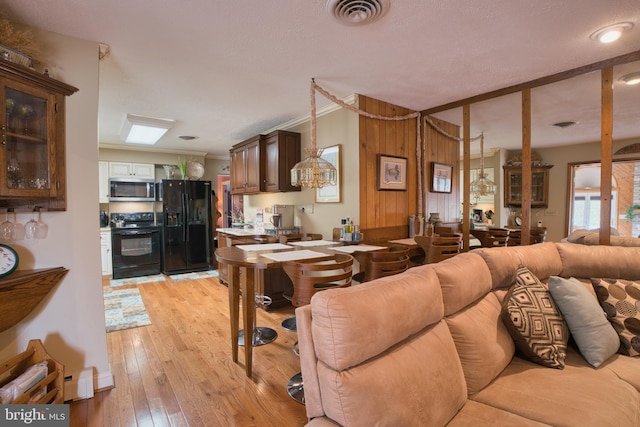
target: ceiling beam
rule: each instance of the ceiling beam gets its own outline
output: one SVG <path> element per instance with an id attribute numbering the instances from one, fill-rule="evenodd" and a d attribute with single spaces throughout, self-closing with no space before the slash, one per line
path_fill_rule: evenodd
<path id="1" fill-rule="evenodd" d="M 506 95 L 564 80 L 587 73 L 600 70 L 618 65 L 640 60 L 640 50 L 619 56 L 576 68 L 526 82 L 471 97 L 421 111 L 423 115 L 429 115 L 448 110 Z"/>

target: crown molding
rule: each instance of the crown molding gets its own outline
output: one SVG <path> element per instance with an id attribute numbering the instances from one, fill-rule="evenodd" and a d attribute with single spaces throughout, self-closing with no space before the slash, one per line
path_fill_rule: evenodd
<path id="1" fill-rule="evenodd" d="M 203 157 L 207 156 L 208 152 L 200 151 L 179 150 L 173 149 L 168 149 L 151 146 L 149 148 L 145 147 L 116 144 L 101 143 L 99 145 L 99 149 L 107 149 L 122 150 L 142 152 L 148 152 L 168 154 L 186 155 Z"/>
<path id="2" fill-rule="evenodd" d="M 265 131 L 263 133 L 267 134 L 273 131 L 285 129 L 289 129 L 294 127 L 305 123 L 311 120 L 311 115 L 309 111 L 309 114 L 295 118 L 287 122 L 281 124 Z M 320 117 L 339 110 L 343 107 L 331 101 L 329 104 L 316 110 L 316 118 Z M 352 105 L 356 103 L 358 94 L 352 94 L 340 100 L 349 105 Z"/>

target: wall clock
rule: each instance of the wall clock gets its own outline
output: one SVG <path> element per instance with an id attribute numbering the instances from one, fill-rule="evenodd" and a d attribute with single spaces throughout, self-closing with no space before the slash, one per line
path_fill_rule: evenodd
<path id="1" fill-rule="evenodd" d="M 0 244 L 0 278 L 3 278 L 14 272 L 18 266 L 19 261 L 19 257 L 17 252 L 13 248 L 9 246 L 4 244 Z"/>

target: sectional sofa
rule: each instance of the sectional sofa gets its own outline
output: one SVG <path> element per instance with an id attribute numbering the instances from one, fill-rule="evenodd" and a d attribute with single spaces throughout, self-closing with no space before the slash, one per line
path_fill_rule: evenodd
<path id="1" fill-rule="evenodd" d="M 309 426 L 543 426 L 640 426 L 640 359 L 620 353 L 636 354 L 640 347 L 625 327 L 615 326 L 620 316 L 606 298 L 614 296 L 627 303 L 640 297 L 633 289 L 638 286 L 623 280 L 640 280 L 640 248 L 551 243 L 475 250 L 436 264 L 414 267 L 404 273 L 347 288 L 320 292 L 313 297 L 311 304 L 296 309 L 301 366 Z M 536 297 L 541 314 L 532 307 L 528 326 L 533 337 L 542 324 L 551 330 L 549 343 L 529 341 L 534 354 L 554 363 L 544 366 L 527 352 L 526 334 L 513 335 L 523 331 L 523 319 L 509 311 L 517 304 L 532 302 L 515 291 L 537 289 L 536 280 L 544 282 L 542 297 Z M 614 292 L 612 286 L 622 284 L 632 288 L 628 295 Z M 558 312 L 560 319 L 546 318 L 545 310 Z M 634 307 L 627 307 L 630 324 L 634 325 Z"/>

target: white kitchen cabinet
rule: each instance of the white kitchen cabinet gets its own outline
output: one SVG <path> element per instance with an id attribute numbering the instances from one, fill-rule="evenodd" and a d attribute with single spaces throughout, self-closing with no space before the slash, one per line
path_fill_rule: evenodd
<path id="1" fill-rule="evenodd" d="M 101 253 L 102 276 L 112 275 L 112 263 L 111 240 L 111 231 L 109 230 L 107 231 L 100 231 Z"/>
<path id="2" fill-rule="evenodd" d="M 99 203 L 109 203 L 109 163 L 104 161 L 99 161 Z"/>
<path id="3" fill-rule="evenodd" d="M 109 177 L 113 178 L 130 177 L 149 179 L 155 179 L 155 164 L 119 162 L 109 162 Z"/>

